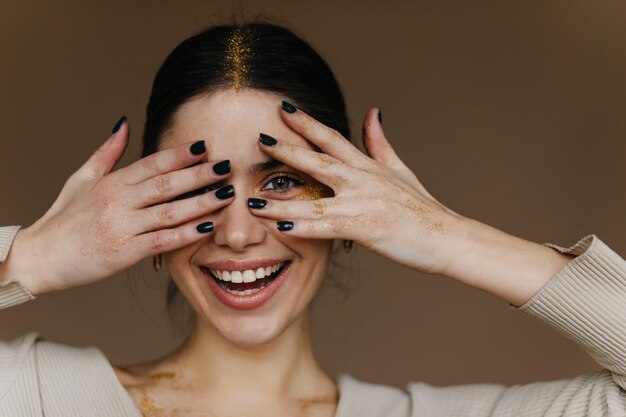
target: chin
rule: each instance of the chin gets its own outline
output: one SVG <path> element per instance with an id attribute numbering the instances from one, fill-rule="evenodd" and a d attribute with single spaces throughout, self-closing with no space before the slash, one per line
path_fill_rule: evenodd
<path id="1" fill-rule="evenodd" d="M 211 324 L 224 338 L 241 347 L 252 347 L 264 345 L 278 338 L 288 327 L 284 320 L 268 317 L 264 315 L 249 315 L 251 316 L 233 317 L 216 323 L 214 319 Z"/>

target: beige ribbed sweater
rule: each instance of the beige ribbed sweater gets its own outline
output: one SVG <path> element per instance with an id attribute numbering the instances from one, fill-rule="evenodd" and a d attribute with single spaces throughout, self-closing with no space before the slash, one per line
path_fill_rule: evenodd
<path id="1" fill-rule="evenodd" d="M 538 318 L 575 341 L 605 369 L 569 379 L 512 386 L 493 384 L 477 384 L 437 387 L 420 382 L 410 383 L 404 390 L 357 380 L 346 374 L 340 374 L 337 380 L 340 397 L 336 417 L 409 417 L 566 416 L 571 417 L 626 416 L 626 262 L 595 236 L 588 236 L 569 249 L 554 248 L 577 256 L 560 271 L 519 310 Z M 95 347 L 78 348 L 46 341 L 33 332 L 0 344 L 0 417 L 142 417 L 131 397 L 120 383 L 106 357 Z M 17 281 L 0 285 L 0 309 L 34 298 Z M 0 262 L 4 261 L 18 226 L 0 228 Z"/>

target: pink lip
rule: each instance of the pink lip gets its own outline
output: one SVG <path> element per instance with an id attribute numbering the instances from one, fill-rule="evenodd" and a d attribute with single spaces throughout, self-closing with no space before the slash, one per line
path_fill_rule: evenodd
<path id="1" fill-rule="evenodd" d="M 233 294 L 222 288 L 209 273 L 204 268 L 200 268 L 200 270 L 207 280 L 209 286 L 218 299 L 224 304 L 236 310 L 251 310 L 259 307 L 267 302 L 274 294 L 278 289 L 283 279 L 288 272 L 291 263 L 287 262 L 278 276 L 261 290 L 253 294 L 241 296 Z M 261 263 L 256 261 L 255 265 L 261 268 Z M 266 266 L 273 265 L 279 262 L 274 261 Z M 216 269 L 225 268 L 222 262 L 219 268 L 213 268 Z M 241 269 L 252 269 L 252 265 L 251 266 Z M 236 268 L 241 268 L 242 264 L 238 264 Z"/>
<path id="2" fill-rule="evenodd" d="M 242 271 L 248 269 L 257 269 L 261 267 L 273 266 L 280 263 L 286 261 L 279 259 L 255 259 L 253 260 L 230 260 L 218 261 L 202 265 L 207 268 L 217 270 L 226 270 L 230 271 L 237 270 Z"/>

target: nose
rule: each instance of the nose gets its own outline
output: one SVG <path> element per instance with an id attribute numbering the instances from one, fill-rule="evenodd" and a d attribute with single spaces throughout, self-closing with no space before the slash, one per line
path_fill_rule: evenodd
<path id="1" fill-rule="evenodd" d="M 261 219 L 251 213 L 247 205 L 247 196 L 239 194 L 235 196 L 235 201 L 222 209 L 222 214 L 218 220 L 214 234 L 214 243 L 220 246 L 225 246 L 236 252 L 242 252 L 251 247 L 264 241 L 267 232 L 265 226 L 261 223 Z"/>

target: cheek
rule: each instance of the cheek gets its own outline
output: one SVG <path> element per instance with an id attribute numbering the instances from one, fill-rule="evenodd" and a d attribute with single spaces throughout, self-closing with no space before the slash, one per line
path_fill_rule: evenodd
<path id="1" fill-rule="evenodd" d="M 198 244 L 188 246 L 162 254 L 165 261 L 171 274 L 173 279 L 179 288 L 188 287 L 190 282 L 194 276 L 194 271 L 192 270 L 191 259 L 193 255 L 197 250 Z"/>

